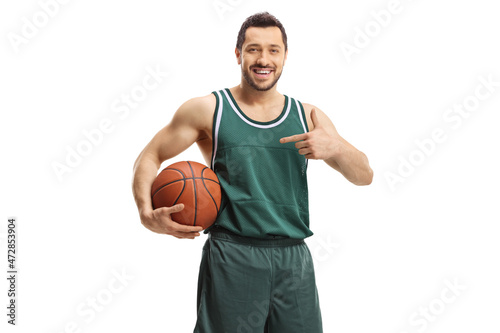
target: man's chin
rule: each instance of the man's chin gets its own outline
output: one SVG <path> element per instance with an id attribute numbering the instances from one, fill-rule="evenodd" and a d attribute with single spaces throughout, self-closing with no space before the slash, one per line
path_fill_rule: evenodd
<path id="1" fill-rule="evenodd" d="M 264 86 L 254 85 L 253 88 L 258 91 L 267 91 L 272 89 L 276 84 L 276 82 L 268 86 Z"/>
<path id="2" fill-rule="evenodd" d="M 258 91 L 262 91 L 262 92 L 271 90 L 274 86 L 275 87 L 279 79 L 279 77 L 272 82 L 267 84 L 263 83 L 258 83 L 247 77 L 245 77 L 246 80 L 249 85 L 254 89 Z"/>

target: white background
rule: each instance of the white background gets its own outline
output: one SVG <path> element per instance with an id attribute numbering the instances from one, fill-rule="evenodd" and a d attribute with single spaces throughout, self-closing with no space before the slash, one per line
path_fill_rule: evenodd
<path id="1" fill-rule="evenodd" d="M 387 9 L 391 1 L 219 1 L 228 6 L 224 12 L 217 11 L 212 0 L 180 1 L 67 1 L 44 23 L 41 2 L 24 0 L 0 4 L 1 40 L 0 46 L 1 244 L 2 269 L 6 272 L 6 221 L 11 215 L 18 218 L 18 326 L 7 325 L 7 280 L 0 280 L 1 327 L 9 332 L 192 332 L 196 318 L 196 292 L 199 261 L 206 234 L 191 242 L 153 233 L 141 226 L 131 191 L 132 167 L 139 152 L 185 100 L 240 83 L 240 70 L 233 55 L 237 33 L 245 17 L 266 9 L 283 21 L 289 37 L 289 58 L 278 87 L 280 92 L 315 105 L 328 114 L 342 136 L 366 154 L 376 175 L 371 186 L 357 187 L 320 161 L 309 162 L 311 228 L 316 234 L 307 240 L 314 257 L 325 332 L 404 332 L 499 332 L 500 301 L 498 188 L 500 184 L 498 159 L 500 85 L 454 128 L 443 117 L 449 109 L 474 95 L 480 76 L 500 82 L 499 14 L 491 0 L 458 1 L 402 0 L 386 26 L 372 32 L 370 42 L 347 60 L 341 49 L 342 42 L 360 46 L 359 29 L 376 28 L 371 12 Z M 103 119 L 109 119 L 114 126 L 81 162 L 59 180 L 52 164 L 65 162 L 69 147 L 74 149 L 86 139 L 83 132 L 97 128 Z M 147 67 L 160 69 L 170 75 L 126 116 L 113 112 L 112 103 L 142 83 Z M 441 129 L 447 138 L 423 155 L 414 141 L 430 140 L 434 129 Z M 12 43 L 13 35 L 22 36 L 27 21 L 33 22 L 35 15 L 43 26 L 17 46 Z M 403 172 L 401 158 L 419 163 L 391 188 L 385 176 Z M 188 160 L 204 162 L 195 146 L 169 162 Z M 453 294 L 446 281 L 467 288 Z M 130 279 L 120 285 L 113 276 L 124 273 Z M 92 310 L 88 302 L 96 297 L 100 311 Z M 418 311 L 428 308 L 431 317 L 418 316 Z"/>

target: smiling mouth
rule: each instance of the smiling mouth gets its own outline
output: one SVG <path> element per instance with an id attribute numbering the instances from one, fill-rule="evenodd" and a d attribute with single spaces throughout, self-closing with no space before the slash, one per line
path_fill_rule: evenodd
<path id="1" fill-rule="evenodd" d="M 273 69 L 265 68 L 253 68 L 252 70 L 256 75 L 259 78 L 266 78 L 270 76 L 270 75 L 273 71 Z"/>

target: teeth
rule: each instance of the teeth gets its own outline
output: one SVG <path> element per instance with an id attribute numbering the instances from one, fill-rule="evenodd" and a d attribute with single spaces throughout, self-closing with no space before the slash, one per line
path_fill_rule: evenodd
<path id="1" fill-rule="evenodd" d="M 256 73 L 261 74 L 268 74 L 271 72 L 269 71 L 261 71 L 257 70 Z"/>

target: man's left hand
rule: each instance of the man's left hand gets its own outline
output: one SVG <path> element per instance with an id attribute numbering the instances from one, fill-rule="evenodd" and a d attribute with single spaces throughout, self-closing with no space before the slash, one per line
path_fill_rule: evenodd
<path id="1" fill-rule="evenodd" d="M 280 139 L 280 143 L 296 142 L 295 146 L 298 150 L 299 154 L 304 155 L 308 159 L 320 159 L 325 160 L 337 156 L 343 148 L 343 144 L 335 130 L 332 131 L 335 133 L 329 133 L 320 122 L 317 115 L 316 109 L 311 109 L 311 120 L 314 127 L 312 131 L 306 133 L 289 136 Z"/>

